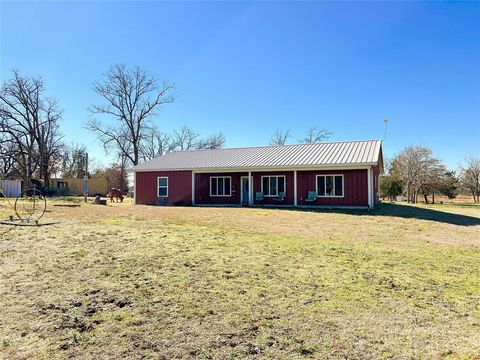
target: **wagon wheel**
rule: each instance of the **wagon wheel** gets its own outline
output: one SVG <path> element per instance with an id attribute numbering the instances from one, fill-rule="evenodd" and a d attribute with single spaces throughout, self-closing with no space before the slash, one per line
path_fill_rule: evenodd
<path id="1" fill-rule="evenodd" d="M 42 192 L 35 188 L 31 188 L 22 192 L 20 196 L 18 196 L 15 202 L 15 211 L 18 217 L 24 222 L 33 222 L 37 223 L 44 214 L 46 210 L 46 199 Z"/>

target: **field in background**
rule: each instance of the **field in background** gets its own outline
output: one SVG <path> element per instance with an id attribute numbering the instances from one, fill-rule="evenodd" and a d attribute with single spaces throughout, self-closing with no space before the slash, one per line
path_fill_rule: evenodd
<path id="1" fill-rule="evenodd" d="M 458 195 L 453 199 L 449 199 L 448 197 L 441 195 L 436 195 L 435 198 L 435 202 L 438 203 L 441 201 L 445 203 L 474 203 L 473 196 L 471 195 Z M 432 201 L 431 196 L 428 199 L 430 203 Z"/>
<path id="2" fill-rule="evenodd" d="M 453 203 L 456 204 L 474 204 L 473 196 L 469 195 L 458 195 L 454 198 L 450 200 L 447 196 L 441 195 L 435 195 L 435 204 L 439 204 L 440 205 L 442 201 L 445 204 Z M 424 204 L 425 202 L 424 197 L 422 196 L 418 196 L 418 202 Z M 432 196 L 428 196 L 428 202 L 431 203 L 432 201 Z M 389 202 L 387 198 L 383 198 L 383 202 Z"/>
<path id="3" fill-rule="evenodd" d="M 345 358 L 474 358 L 480 356 L 480 207 L 471 204 L 425 205 L 416 206 L 387 204 L 372 212 L 310 211 L 234 208 L 206 208 L 134 206 L 128 202 L 104 207 L 80 203 L 81 207 L 50 207 L 40 227 L 18 226 L 1 235 L 9 225 L 0 225 L 0 358 L 156 358 Z M 73 204 L 79 198 L 53 200 L 57 204 Z"/>

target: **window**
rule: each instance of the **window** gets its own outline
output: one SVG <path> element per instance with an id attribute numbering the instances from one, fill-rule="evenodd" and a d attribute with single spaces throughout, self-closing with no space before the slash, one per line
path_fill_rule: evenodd
<path id="1" fill-rule="evenodd" d="M 344 187 L 344 180 L 343 175 L 317 175 L 317 197 L 343 197 Z"/>
<path id="2" fill-rule="evenodd" d="M 284 192 L 285 194 L 285 176 L 262 176 L 262 191 L 264 195 L 268 197 L 278 196 L 280 192 Z"/>
<path id="3" fill-rule="evenodd" d="M 157 181 L 158 183 L 158 197 L 168 197 L 168 177 L 158 177 Z"/>
<path id="4" fill-rule="evenodd" d="M 231 196 L 231 177 L 211 177 L 210 180 L 210 196 Z"/>

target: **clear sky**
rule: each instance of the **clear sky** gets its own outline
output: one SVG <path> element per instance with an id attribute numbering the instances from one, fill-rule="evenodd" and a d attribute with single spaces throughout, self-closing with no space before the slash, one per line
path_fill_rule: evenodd
<path id="1" fill-rule="evenodd" d="M 453 169 L 469 154 L 480 155 L 480 2 L 338 2 L 145 2 L 83 1 L 79 2 L 1 1 L 0 74 L 2 82 L 10 78 L 12 67 L 27 75 L 43 76 L 49 94 L 57 99 L 64 111 L 63 131 L 67 140 L 85 144 L 96 159 L 108 164 L 108 158 L 95 140 L 83 127 L 89 115 L 87 108 L 100 100 L 91 87 L 114 63 L 137 64 L 160 79 L 175 82 L 177 102 L 165 106 L 154 121 L 166 131 L 186 124 L 206 135 L 221 130 L 226 136 L 228 146 L 266 145 L 276 128 L 292 129 L 294 143 L 309 127 L 326 128 L 333 132 L 332 140 L 378 139 L 383 137 L 385 116 L 390 120 L 384 151 L 389 158 L 406 145 L 417 144 L 428 146 Z"/>

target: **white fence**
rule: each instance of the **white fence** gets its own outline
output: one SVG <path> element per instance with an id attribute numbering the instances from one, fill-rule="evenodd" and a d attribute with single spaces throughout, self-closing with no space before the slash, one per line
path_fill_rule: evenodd
<path id="1" fill-rule="evenodd" d="M 21 193 L 21 181 L 13 180 L 0 180 L 0 189 L 2 189 L 8 198 L 9 197 L 18 197 Z"/>

